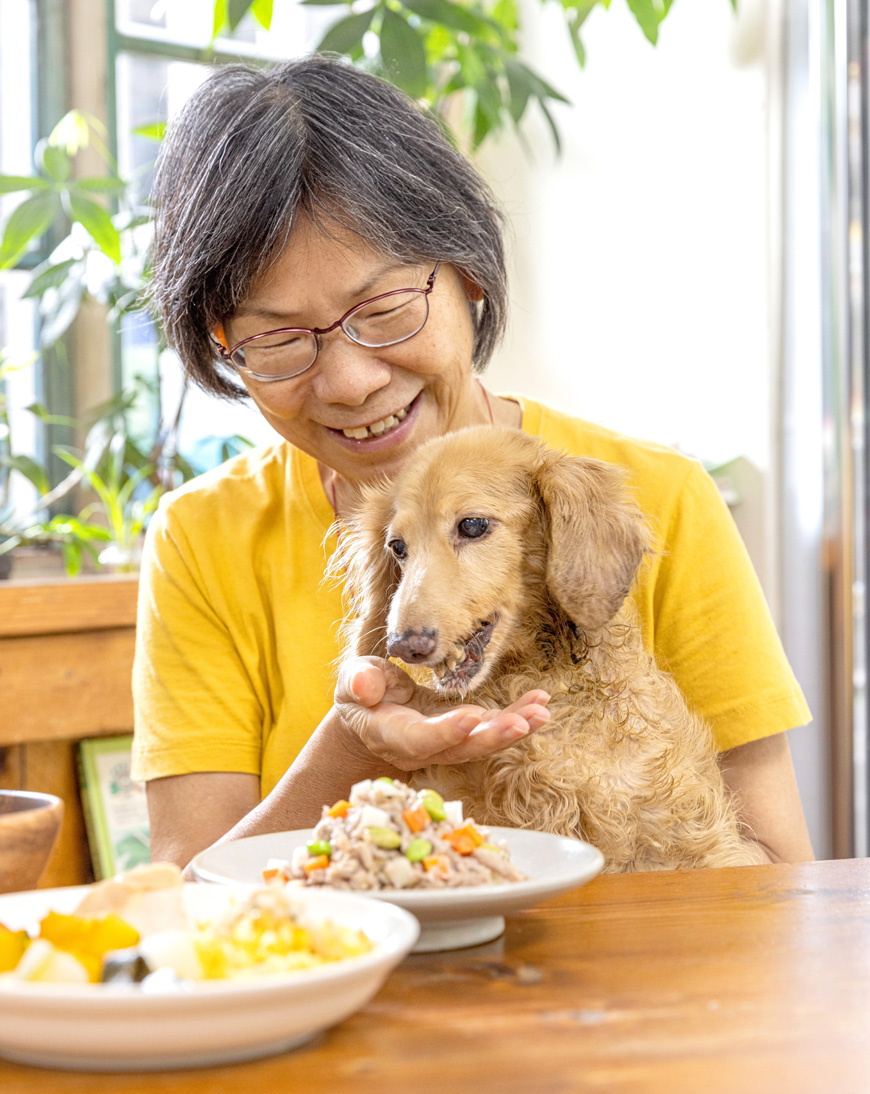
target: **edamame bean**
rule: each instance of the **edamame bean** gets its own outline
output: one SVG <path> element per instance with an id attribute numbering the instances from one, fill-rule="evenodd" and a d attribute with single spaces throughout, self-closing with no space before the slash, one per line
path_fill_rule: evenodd
<path id="1" fill-rule="evenodd" d="M 376 846 L 383 849 L 393 849 L 398 848 L 401 844 L 401 835 L 396 831 L 388 828 L 376 826 L 369 826 L 366 830 L 369 836 L 369 840 Z"/>
<path id="2" fill-rule="evenodd" d="M 446 816 L 443 797 L 432 789 L 426 789 L 420 792 L 420 803 L 431 819 L 436 822 L 443 821 Z"/>
<path id="3" fill-rule="evenodd" d="M 432 853 L 432 843 L 428 840 L 420 838 L 416 838 L 409 844 L 405 853 L 408 860 L 412 862 L 419 862 Z"/>

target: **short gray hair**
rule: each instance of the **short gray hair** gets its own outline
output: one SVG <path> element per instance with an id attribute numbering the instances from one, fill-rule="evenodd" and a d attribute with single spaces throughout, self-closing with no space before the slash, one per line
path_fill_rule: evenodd
<path id="1" fill-rule="evenodd" d="M 221 364 L 209 332 L 233 313 L 285 244 L 300 214 L 349 229 L 379 252 L 415 264 L 437 259 L 451 264 L 483 292 L 482 302 L 470 305 L 475 333 L 473 360 L 477 371 L 484 369 L 505 327 L 507 294 L 501 211 L 485 181 L 451 142 L 437 118 L 393 86 L 336 59 L 317 54 L 264 69 L 237 64 L 220 67 L 193 95 L 171 124 L 160 153 L 154 187 L 156 216 L 150 301 L 169 344 L 179 353 L 188 376 L 205 390 L 234 399 L 245 394 L 232 371 Z"/>

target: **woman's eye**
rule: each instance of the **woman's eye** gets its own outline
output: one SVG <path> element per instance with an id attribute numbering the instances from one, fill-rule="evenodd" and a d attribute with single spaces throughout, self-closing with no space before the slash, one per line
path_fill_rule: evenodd
<path id="1" fill-rule="evenodd" d="M 402 560 L 407 557 L 407 547 L 404 541 L 396 539 L 389 542 L 388 547 L 396 558 Z"/>
<path id="2" fill-rule="evenodd" d="M 464 538 L 474 539 L 482 536 L 487 532 L 489 523 L 486 518 L 474 517 L 461 520 L 457 526 L 459 534 Z"/>

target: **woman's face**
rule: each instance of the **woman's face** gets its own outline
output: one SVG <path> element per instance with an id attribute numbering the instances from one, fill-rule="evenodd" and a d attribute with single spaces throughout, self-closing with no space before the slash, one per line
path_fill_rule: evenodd
<path id="1" fill-rule="evenodd" d="M 426 440 L 475 422 L 471 377 L 473 327 L 462 279 L 451 265 L 441 265 L 429 301 L 429 319 L 421 331 L 407 341 L 389 347 L 369 348 L 353 344 L 340 328 L 322 337 L 322 348 L 312 368 L 296 378 L 269 383 L 243 376 L 246 388 L 263 415 L 281 436 L 354 484 L 396 472 L 408 454 Z M 368 246 L 355 236 L 332 225 L 327 237 L 306 219 L 299 222 L 281 256 L 252 289 L 250 295 L 223 327 L 229 347 L 255 334 L 284 327 L 326 328 L 356 304 L 392 289 L 423 288 L 439 256 L 418 267 L 403 265 Z M 347 432 L 366 428 L 365 437 L 348 437 Z"/>

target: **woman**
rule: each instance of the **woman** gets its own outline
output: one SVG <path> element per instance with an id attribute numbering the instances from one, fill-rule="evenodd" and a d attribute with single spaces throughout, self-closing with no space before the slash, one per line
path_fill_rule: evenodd
<path id="1" fill-rule="evenodd" d="M 495 397 L 472 374 L 484 368 L 505 326 L 506 296 L 500 217 L 485 185 L 432 120 L 392 87 L 338 62 L 313 57 L 261 72 L 237 66 L 218 70 L 181 111 L 163 148 L 156 183 L 157 222 L 153 296 L 168 338 L 197 384 L 228 399 L 248 394 L 278 434 L 277 444 L 236 459 L 168 496 L 151 526 L 142 578 L 135 673 L 136 725 L 133 776 L 147 781 L 153 856 L 183 864 L 213 841 L 309 825 L 358 778 L 406 772 L 432 762 L 461 762 L 504 747 L 547 724 L 546 693 L 533 691 L 508 711 L 442 707 L 391 663 L 369 658 L 345 664 L 334 682 L 341 591 L 319 584 L 333 540 L 323 543 L 332 520 L 353 505 L 360 483 L 393 472 L 424 440 L 468 425 L 494 423 L 538 434 L 556 446 L 625 465 L 638 502 L 660 533 L 662 551 L 634 593 L 647 641 L 715 729 L 727 783 L 738 793 L 747 833 L 757 841 L 759 861 L 812 858 L 784 731 L 808 721 L 809 712 L 785 660 L 748 559 L 712 483 L 694 461 L 551 411 L 519 396 Z"/>

